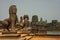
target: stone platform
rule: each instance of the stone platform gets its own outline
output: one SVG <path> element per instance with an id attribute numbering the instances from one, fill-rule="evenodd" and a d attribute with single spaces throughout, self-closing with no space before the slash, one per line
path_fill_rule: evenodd
<path id="1" fill-rule="evenodd" d="M 17 34 L 0 34 L 0 37 L 19 37 L 21 35 Z"/>
<path id="2" fill-rule="evenodd" d="M 19 37 L 21 35 L 16 32 L 0 32 L 0 37 Z"/>

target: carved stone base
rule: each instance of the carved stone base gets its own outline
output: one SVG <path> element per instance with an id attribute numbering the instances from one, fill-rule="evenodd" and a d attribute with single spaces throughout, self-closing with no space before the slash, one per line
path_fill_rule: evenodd
<path id="1" fill-rule="evenodd" d="M 0 37 L 19 37 L 21 35 L 17 34 L 1 34 Z"/>
<path id="2" fill-rule="evenodd" d="M 11 31 L 9 32 L 2 32 L 2 34 L 17 34 L 17 32 L 13 31 L 15 32 Z"/>
<path id="3" fill-rule="evenodd" d="M 0 37 L 19 37 L 21 35 L 16 32 L 1 32 Z"/>

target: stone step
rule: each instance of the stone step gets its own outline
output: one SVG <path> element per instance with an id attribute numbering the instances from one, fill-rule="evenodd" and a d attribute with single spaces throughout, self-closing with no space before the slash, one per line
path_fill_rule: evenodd
<path id="1" fill-rule="evenodd" d="M 19 37 L 21 35 L 19 34 L 0 34 L 0 37 Z"/>
<path id="2" fill-rule="evenodd" d="M 29 34 L 21 34 L 21 37 L 24 37 L 28 35 Z"/>
<path id="3" fill-rule="evenodd" d="M 2 34 L 17 34 L 17 32 L 2 32 Z"/>
<path id="4" fill-rule="evenodd" d="M 31 36 L 26 36 L 22 38 L 26 38 L 27 40 L 33 37 Z"/>

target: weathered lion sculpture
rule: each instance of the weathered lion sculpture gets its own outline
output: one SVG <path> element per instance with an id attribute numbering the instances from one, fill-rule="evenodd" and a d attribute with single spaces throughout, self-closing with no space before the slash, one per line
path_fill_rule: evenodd
<path id="1" fill-rule="evenodd" d="M 3 23 L 4 24 L 6 29 L 9 29 L 9 26 L 13 32 L 15 25 L 18 21 L 17 14 L 16 15 L 17 11 L 16 5 L 11 5 L 9 9 L 9 18 L 4 20 Z"/>

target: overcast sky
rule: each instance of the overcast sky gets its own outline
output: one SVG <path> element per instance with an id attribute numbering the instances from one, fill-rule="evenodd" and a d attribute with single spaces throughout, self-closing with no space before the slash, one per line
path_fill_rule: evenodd
<path id="1" fill-rule="evenodd" d="M 28 14 L 31 21 L 32 16 L 34 15 L 38 15 L 39 21 L 42 16 L 43 20 L 46 20 L 46 18 L 48 22 L 51 22 L 51 20 L 56 19 L 59 21 L 60 21 L 60 0 L 0 0 L 0 20 L 4 20 L 5 18 L 9 18 L 9 7 L 12 5 L 16 5 L 17 7 L 17 11 L 18 19 L 21 15 L 22 16 L 26 14 Z"/>

